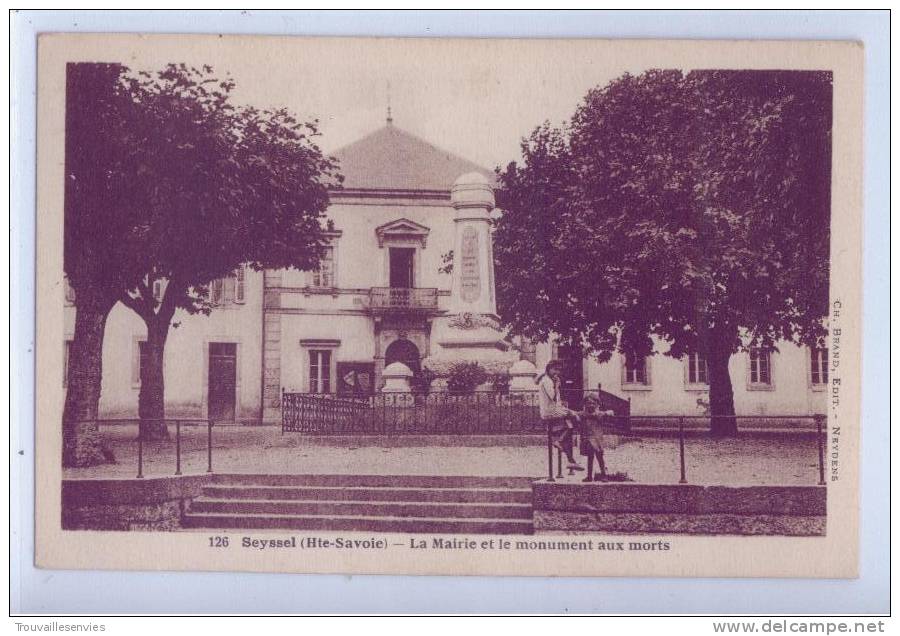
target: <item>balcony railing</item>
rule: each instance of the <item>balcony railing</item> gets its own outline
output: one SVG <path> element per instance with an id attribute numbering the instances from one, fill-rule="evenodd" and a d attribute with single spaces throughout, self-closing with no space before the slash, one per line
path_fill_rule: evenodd
<path id="1" fill-rule="evenodd" d="M 436 311 L 438 307 L 436 288 L 406 288 L 376 287 L 370 289 L 369 300 L 369 308 L 374 311 L 388 312 L 393 311 L 418 311 L 423 312 Z"/>

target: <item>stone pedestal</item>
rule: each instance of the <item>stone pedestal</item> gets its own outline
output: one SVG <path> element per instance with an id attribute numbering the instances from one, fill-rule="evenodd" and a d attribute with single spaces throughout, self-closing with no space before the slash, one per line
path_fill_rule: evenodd
<path id="1" fill-rule="evenodd" d="M 386 367 L 381 375 L 384 382 L 383 393 L 407 393 L 411 392 L 410 381 L 413 375 L 412 371 L 405 365 L 399 362 L 394 362 Z"/>
<path id="2" fill-rule="evenodd" d="M 476 361 L 490 373 L 504 373 L 519 358 L 516 353 L 510 351 L 500 327 L 496 312 L 490 214 L 495 205 L 493 191 L 487 179 L 478 173 L 469 173 L 458 178 L 451 190 L 451 202 L 456 212 L 452 287 L 448 314 L 435 319 L 432 326 L 431 343 L 431 354 L 425 361 L 425 365 L 439 375 L 444 375 L 455 363 Z"/>
<path id="3" fill-rule="evenodd" d="M 535 366 L 530 361 L 522 359 L 514 363 L 509 370 L 510 378 L 510 391 L 537 391 L 537 386 L 535 383 L 535 378 L 537 374 Z"/>

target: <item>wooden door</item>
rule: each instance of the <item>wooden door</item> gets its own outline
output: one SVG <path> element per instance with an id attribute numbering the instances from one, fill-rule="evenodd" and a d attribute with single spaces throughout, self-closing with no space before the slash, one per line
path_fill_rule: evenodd
<path id="1" fill-rule="evenodd" d="M 210 342 L 209 347 L 208 386 L 208 419 L 216 421 L 233 421 L 235 417 L 236 395 L 236 343 L 214 343 Z"/>

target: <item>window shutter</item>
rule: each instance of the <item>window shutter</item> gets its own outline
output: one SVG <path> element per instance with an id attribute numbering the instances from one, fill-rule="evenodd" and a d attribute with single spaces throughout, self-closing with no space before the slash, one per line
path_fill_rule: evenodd
<path id="1" fill-rule="evenodd" d="M 326 350 L 322 352 L 321 368 L 322 378 L 321 382 L 322 386 L 322 393 L 331 393 L 330 379 L 331 369 L 331 352 Z"/>
<path id="2" fill-rule="evenodd" d="M 64 340 L 63 357 L 63 387 L 66 388 L 68 384 L 69 370 L 70 350 L 72 342 L 71 340 Z"/>
<path id="3" fill-rule="evenodd" d="M 141 355 L 142 341 L 134 341 L 132 353 L 132 362 L 131 375 L 132 385 L 136 386 L 140 384 L 141 380 L 140 372 L 141 368 Z"/>
<path id="4" fill-rule="evenodd" d="M 322 281 L 321 283 L 323 287 L 333 287 L 334 285 L 333 275 L 334 271 L 334 251 L 333 247 L 328 247 L 325 252 L 324 257 L 321 263 L 322 273 Z"/>
<path id="5" fill-rule="evenodd" d="M 68 279 L 69 278 L 65 278 L 65 298 L 66 302 L 71 303 L 75 303 L 76 298 L 75 297 L 75 292 Z"/>
<path id="6" fill-rule="evenodd" d="M 241 304 L 245 302 L 245 267 L 242 265 L 237 268 L 235 275 L 235 281 L 234 302 Z"/>
<path id="7" fill-rule="evenodd" d="M 223 280 L 223 303 L 234 302 L 235 298 L 235 277 L 229 276 Z"/>
<path id="8" fill-rule="evenodd" d="M 309 352 L 310 365 L 309 366 L 309 393 L 318 393 L 319 361 L 318 351 L 313 350 Z"/>
<path id="9" fill-rule="evenodd" d="M 210 301 L 214 304 L 218 304 L 222 302 L 223 290 L 223 280 L 220 278 L 212 281 L 210 285 Z"/>

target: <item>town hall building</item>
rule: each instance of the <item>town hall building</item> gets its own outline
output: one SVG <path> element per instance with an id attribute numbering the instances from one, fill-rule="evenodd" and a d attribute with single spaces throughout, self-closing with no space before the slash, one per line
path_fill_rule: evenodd
<path id="1" fill-rule="evenodd" d="M 239 269 L 233 277 L 212 282 L 209 297 L 215 305 L 209 316 L 176 314 L 165 352 L 166 416 L 246 422 L 280 422 L 282 391 L 360 395 L 383 389 L 385 369 L 397 361 L 415 373 L 424 365 L 441 373 L 457 360 L 476 359 L 489 370 L 542 368 L 550 358 L 559 358 L 565 363 L 568 389 L 602 389 L 630 401 L 632 415 L 704 414 L 708 404 L 707 363 L 697 354 L 681 360 L 657 354 L 628 365 L 619 354 L 603 365 L 582 355 L 581 351 L 543 342 L 535 346 L 504 335 L 497 321 L 490 219 L 495 215 L 492 172 L 403 131 L 389 119 L 386 126 L 334 153 L 345 179 L 342 188 L 331 193 L 326 253 L 317 271 Z M 756 349 L 733 356 L 730 365 L 736 411 L 742 415 L 808 415 L 825 412 L 828 375 L 827 351 L 781 343 L 776 350 Z M 136 418 L 145 327 L 141 319 L 120 303 L 108 317 L 104 342 L 100 417 Z M 74 330 L 75 305 L 67 294 L 64 353 Z"/>

